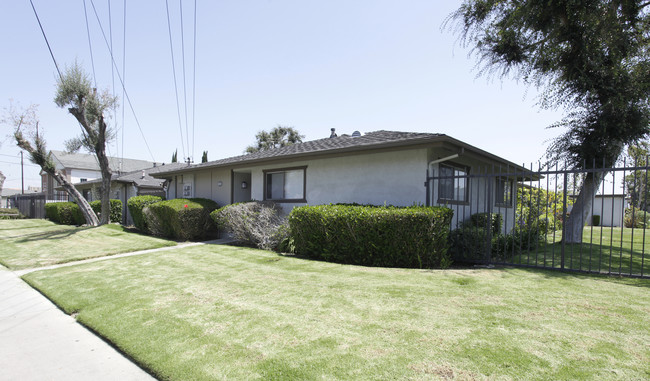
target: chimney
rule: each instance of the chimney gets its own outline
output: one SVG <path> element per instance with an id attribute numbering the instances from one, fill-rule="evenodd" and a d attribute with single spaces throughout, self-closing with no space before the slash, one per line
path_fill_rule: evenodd
<path id="1" fill-rule="evenodd" d="M 145 170 L 142 170 L 142 177 L 140 178 L 144 179 L 145 177 Z"/>
<path id="2" fill-rule="evenodd" d="M 335 131 L 335 128 L 331 128 L 331 133 L 330 138 L 334 138 L 338 136 L 337 135 Z"/>

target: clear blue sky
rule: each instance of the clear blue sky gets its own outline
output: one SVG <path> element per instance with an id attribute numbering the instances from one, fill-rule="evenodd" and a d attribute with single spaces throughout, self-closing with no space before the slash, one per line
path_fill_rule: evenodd
<path id="1" fill-rule="evenodd" d="M 109 154 L 167 163 L 175 149 L 200 161 L 202 151 L 207 150 L 210 161 L 241 154 L 257 132 L 281 125 L 295 126 L 309 140 L 327 137 L 332 127 L 340 134 L 384 130 L 444 133 L 520 164 L 539 161 L 549 140 L 561 132 L 545 128 L 562 117 L 559 112 L 538 110 L 535 89 L 511 79 L 477 77 L 476 60 L 456 43 L 457 36 L 441 27 L 447 16 L 460 5 L 460 1 L 381 0 L 329 1 L 277 0 L 198 1 L 196 52 L 196 95 L 194 131 L 192 135 L 193 11 L 194 1 L 183 1 L 186 75 L 183 82 L 179 0 L 169 0 L 169 5 L 181 114 L 179 127 L 165 1 L 126 1 L 126 72 L 121 74 L 123 54 L 123 0 L 86 0 L 97 85 L 100 89 L 113 88 L 110 57 L 93 9 L 93 3 L 109 40 L 109 3 L 111 11 L 114 56 L 151 152 L 146 149 L 143 137 L 126 102 L 123 140 L 120 129 L 118 143 L 110 145 Z M 3 58 L 0 62 L 1 83 L 0 106 L 8 107 L 10 98 L 24 107 L 38 103 L 40 121 L 50 149 L 64 150 L 63 142 L 81 131 L 72 116 L 53 104 L 57 73 L 28 0 L 2 2 L 0 13 Z M 82 0 L 33 1 L 60 67 L 78 61 L 92 76 L 92 63 Z M 7 177 L 5 188 L 20 188 L 20 166 L 19 151 L 8 137 L 12 129 L 3 125 L 0 150 L 0 169 Z M 40 185 L 37 168 L 26 166 L 25 185 Z M 189 148 L 186 133 L 183 83 L 187 92 Z M 110 125 L 123 129 L 121 108 Z M 115 73 L 115 93 L 121 96 L 121 87 Z"/>

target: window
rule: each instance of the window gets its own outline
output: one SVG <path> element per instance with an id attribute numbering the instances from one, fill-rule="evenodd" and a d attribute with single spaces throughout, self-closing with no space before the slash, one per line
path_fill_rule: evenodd
<path id="1" fill-rule="evenodd" d="M 305 197 L 306 171 L 306 167 L 292 168 L 264 171 L 264 200 L 283 201 L 306 202 Z"/>
<path id="2" fill-rule="evenodd" d="M 83 183 L 83 182 L 87 182 L 87 178 L 80 178 L 80 182 Z"/>
<path id="3" fill-rule="evenodd" d="M 510 207 L 512 206 L 513 188 L 513 181 L 509 179 L 505 178 L 496 178 L 495 201 L 496 206 L 503 206 Z"/>
<path id="4" fill-rule="evenodd" d="M 439 164 L 439 170 L 440 176 L 438 194 L 439 202 L 449 202 L 464 203 L 468 202 L 469 189 L 468 184 L 468 169 L 465 167 L 461 167 Z"/>

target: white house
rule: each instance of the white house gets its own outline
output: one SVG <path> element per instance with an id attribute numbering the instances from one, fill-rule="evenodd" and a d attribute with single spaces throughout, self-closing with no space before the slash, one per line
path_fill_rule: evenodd
<path id="1" fill-rule="evenodd" d="M 252 200 L 270 200 L 280 204 L 287 213 L 295 206 L 335 203 L 350 203 L 405 206 L 416 204 L 427 205 L 446 205 L 454 209 L 454 225 L 466 219 L 472 214 L 483 211 L 502 213 L 509 231 L 514 222 L 513 197 L 517 180 L 530 178 L 529 171 L 507 160 L 443 134 L 384 131 L 377 131 L 364 134 L 343 135 L 296 144 L 285 147 L 178 168 L 163 169 L 151 175 L 166 180 L 167 198 L 201 197 L 211 199 L 222 205 Z M 503 177 L 468 177 L 475 173 L 504 173 Z M 482 196 L 487 189 L 490 197 Z"/>

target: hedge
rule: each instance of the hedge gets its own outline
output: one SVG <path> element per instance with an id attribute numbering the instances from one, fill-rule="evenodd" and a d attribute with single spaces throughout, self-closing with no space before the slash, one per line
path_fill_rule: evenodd
<path id="1" fill-rule="evenodd" d="M 46 217 L 56 223 L 68 225 L 82 225 L 86 223 L 85 219 L 81 210 L 77 204 L 73 202 L 56 202 L 52 203 L 47 203 L 45 206 Z M 110 218 L 112 222 L 121 222 L 122 214 L 122 204 L 121 200 L 112 199 L 110 202 Z M 99 216 L 101 209 L 101 202 L 99 200 L 90 202 L 90 205 L 94 212 Z"/>
<path id="2" fill-rule="evenodd" d="M 143 209 L 147 206 L 164 200 L 162 197 L 150 195 L 143 195 L 129 198 L 127 202 L 128 209 L 131 215 L 135 227 L 142 232 L 146 233 L 150 232 L 147 226 L 146 220 L 143 213 Z"/>
<path id="3" fill-rule="evenodd" d="M 218 235 L 218 231 L 214 222 L 210 217 L 210 213 L 218 207 L 217 203 L 209 199 L 197 198 L 190 199 L 174 199 L 151 204 L 145 207 L 143 211 L 147 225 L 152 234 L 165 237 L 182 240 L 195 240 L 201 238 L 205 238 Z"/>
<path id="4" fill-rule="evenodd" d="M 122 223 L 122 201 L 117 199 L 110 199 L 110 207 L 109 212 L 111 222 L 115 222 Z M 90 206 L 101 220 L 100 212 L 101 214 L 101 200 L 96 200 L 91 202 L 90 201 Z"/>
<path id="5" fill-rule="evenodd" d="M 56 202 L 52 203 L 47 203 L 45 206 L 46 218 L 47 218 L 56 223 L 68 225 L 78 225 L 77 220 L 75 216 L 75 208 L 78 212 L 79 208 L 74 202 Z"/>
<path id="6" fill-rule="evenodd" d="M 431 268 L 446 267 L 450 265 L 448 253 L 448 236 L 453 210 L 442 207 L 388 207 L 341 205 L 323 205 L 319 206 L 306 206 L 294 208 L 289 216 L 290 233 L 293 247 L 296 255 L 308 258 L 340 263 L 370 266 L 417 268 Z"/>

